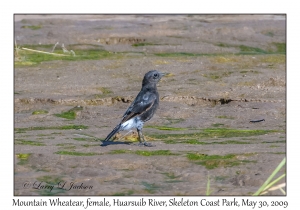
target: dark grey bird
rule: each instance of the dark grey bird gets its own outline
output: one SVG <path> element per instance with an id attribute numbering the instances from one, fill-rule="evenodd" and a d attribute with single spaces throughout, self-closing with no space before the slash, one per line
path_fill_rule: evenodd
<path id="1" fill-rule="evenodd" d="M 151 70 L 145 74 L 143 79 L 141 91 L 138 94 L 127 110 L 124 114 L 121 121 L 105 139 L 104 141 L 109 141 L 117 132 L 125 130 L 129 130 L 136 127 L 138 133 L 139 139 L 139 145 L 144 146 L 155 146 L 145 141 L 142 131 L 144 123 L 152 118 L 159 105 L 159 96 L 156 85 L 164 75 L 168 73 L 162 73 L 156 70 Z"/>

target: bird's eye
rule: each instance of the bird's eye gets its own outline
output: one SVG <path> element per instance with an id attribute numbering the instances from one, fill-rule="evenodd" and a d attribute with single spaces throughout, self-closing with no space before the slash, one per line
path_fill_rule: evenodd
<path id="1" fill-rule="evenodd" d="M 157 77 L 159 75 L 156 73 L 155 72 L 154 77 Z"/>

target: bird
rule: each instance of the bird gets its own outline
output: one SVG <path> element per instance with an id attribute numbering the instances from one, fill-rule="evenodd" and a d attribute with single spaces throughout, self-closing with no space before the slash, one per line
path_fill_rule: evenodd
<path id="1" fill-rule="evenodd" d="M 156 85 L 160 80 L 164 76 L 169 73 L 162 73 L 157 70 L 151 70 L 145 74 L 142 83 L 142 87 L 140 91 L 134 100 L 124 114 L 121 121 L 107 136 L 104 141 L 105 142 L 110 141 L 113 136 L 120 131 L 129 130 L 133 128 L 137 129 L 139 140 L 139 146 L 146 146 L 151 147 L 155 145 L 145 141 L 142 131 L 144 123 L 150 120 L 153 116 L 157 109 L 159 105 L 159 94 Z"/>

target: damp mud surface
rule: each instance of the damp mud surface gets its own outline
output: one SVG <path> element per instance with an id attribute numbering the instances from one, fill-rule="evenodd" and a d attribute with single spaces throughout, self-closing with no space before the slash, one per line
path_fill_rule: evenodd
<path id="1" fill-rule="evenodd" d="M 251 195 L 260 187 L 286 155 L 286 17 L 281 15 L 15 15 L 14 119 L 14 195 L 21 195 L 205 195 L 207 183 L 209 178 L 211 195 Z M 122 132 L 116 136 L 114 145 L 100 146 L 101 142 L 120 120 L 123 114 L 139 91 L 144 73 L 154 69 L 170 73 L 159 82 L 158 89 L 160 96 L 160 106 L 154 117 L 145 124 L 143 131 L 147 140 L 157 146 L 153 147 L 137 147 L 137 134 L 133 131 L 128 133 Z M 269 195 L 281 195 L 280 190 L 270 192 Z M 278 176 L 286 171 L 282 169 Z"/>

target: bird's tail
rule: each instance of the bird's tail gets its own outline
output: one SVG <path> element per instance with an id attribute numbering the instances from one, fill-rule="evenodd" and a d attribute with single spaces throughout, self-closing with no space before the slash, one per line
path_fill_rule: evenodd
<path id="1" fill-rule="evenodd" d="M 117 125 L 111 132 L 112 133 L 109 133 L 107 137 L 106 137 L 104 141 L 109 141 L 116 133 L 120 131 L 121 127 L 121 123 Z"/>

